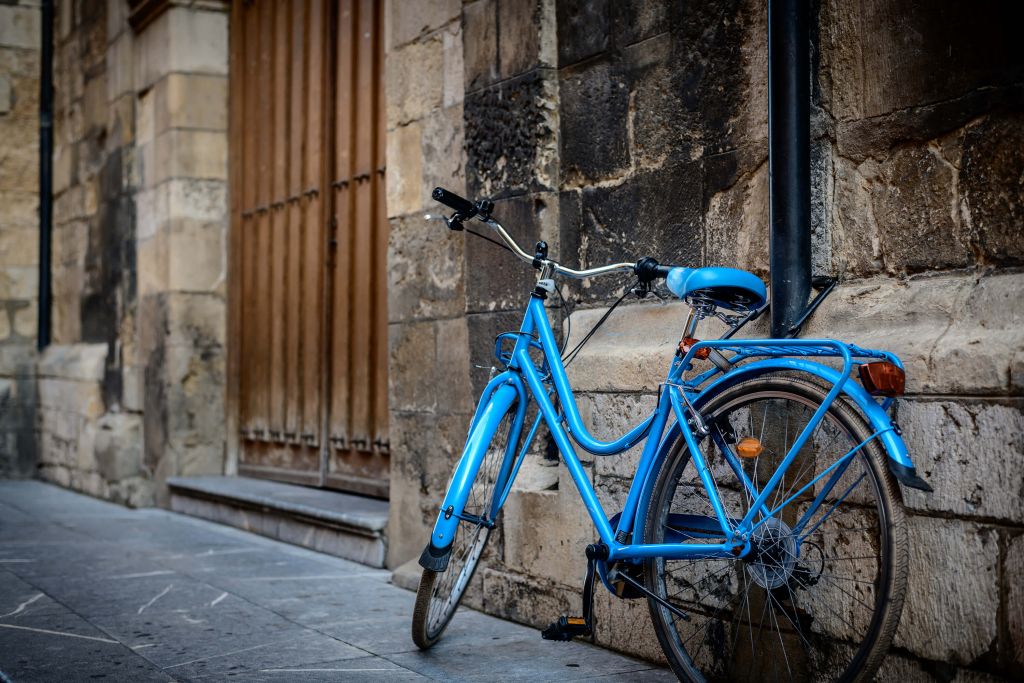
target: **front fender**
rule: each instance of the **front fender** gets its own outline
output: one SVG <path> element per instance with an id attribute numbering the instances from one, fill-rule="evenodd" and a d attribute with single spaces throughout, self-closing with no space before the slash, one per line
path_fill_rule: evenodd
<path id="1" fill-rule="evenodd" d="M 890 469 L 901 484 L 928 491 L 932 490 L 917 474 L 905 443 L 893 428 L 893 421 L 883 409 L 858 383 L 850 379 L 843 383 L 842 393 L 860 409 L 874 432 L 881 432 L 878 437 L 888 457 Z M 819 363 L 799 358 L 780 357 L 761 360 L 737 366 L 701 391 L 695 402 L 698 408 L 703 404 L 702 397 L 714 395 L 720 389 L 761 374 L 781 370 L 802 372 L 817 376 L 834 385 L 842 378 L 839 371 Z M 634 536 L 639 537 L 643 535 L 642 522 L 646 516 L 656 477 L 663 461 L 681 434 L 679 423 L 675 422 L 666 432 L 657 450 L 655 464 L 650 468 L 638 508 L 637 523 Z"/>

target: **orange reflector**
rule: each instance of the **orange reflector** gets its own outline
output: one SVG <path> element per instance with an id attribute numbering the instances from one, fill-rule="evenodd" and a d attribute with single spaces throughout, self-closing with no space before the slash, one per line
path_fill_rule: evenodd
<path id="1" fill-rule="evenodd" d="M 696 345 L 701 340 L 689 337 L 684 337 L 679 344 L 679 349 L 683 356 L 687 354 L 692 346 Z M 705 347 L 696 351 L 694 355 L 695 358 L 703 360 L 708 358 L 710 353 L 710 348 Z"/>
<path id="2" fill-rule="evenodd" d="M 879 361 L 859 365 L 859 373 L 861 382 L 867 392 L 874 396 L 896 396 L 903 395 L 905 390 L 905 374 L 903 370 L 891 362 L 885 361 Z"/>
<path id="3" fill-rule="evenodd" d="M 753 437 L 744 437 L 736 444 L 736 450 L 739 456 L 746 459 L 752 459 L 758 457 L 764 449 L 759 440 Z"/>

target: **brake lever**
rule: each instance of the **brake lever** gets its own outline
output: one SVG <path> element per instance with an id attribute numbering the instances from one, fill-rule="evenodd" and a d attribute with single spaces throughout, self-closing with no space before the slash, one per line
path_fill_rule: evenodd
<path id="1" fill-rule="evenodd" d="M 440 215 L 424 214 L 424 219 L 428 221 L 442 221 L 449 230 L 457 231 L 461 231 L 464 229 L 462 217 L 457 213 L 450 218 L 442 214 Z"/>

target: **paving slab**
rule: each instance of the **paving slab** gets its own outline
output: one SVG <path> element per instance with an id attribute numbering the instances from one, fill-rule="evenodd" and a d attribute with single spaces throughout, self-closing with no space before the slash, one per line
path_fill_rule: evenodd
<path id="1" fill-rule="evenodd" d="M 235 529 L 162 510 L 130 510 L 38 482 L 0 482 L 0 681 L 70 681 L 100 679 L 118 681 L 447 681 L 674 680 L 666 669 L 582 643 L 553 643 L 541 640 L 537 631 L 466 609 L 459 611 L 441 642 L 427 654 L 417 651 L 409 635 L 413 594 L 390 583 L 388 572 Z"/>

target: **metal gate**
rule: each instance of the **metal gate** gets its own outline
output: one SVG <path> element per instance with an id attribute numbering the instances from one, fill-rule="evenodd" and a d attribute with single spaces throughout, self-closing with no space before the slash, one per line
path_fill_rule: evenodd
<path id="1" fill-rule="evenodd" d="M 386 497 L 388 475 L 386 277 L 387 224 L 384 197 L 383 0 L 235 1 L 231 16 L 231 188 L 232 198 L 229 383 L 229 403 L 239 474 L 338 488 Z"/>

